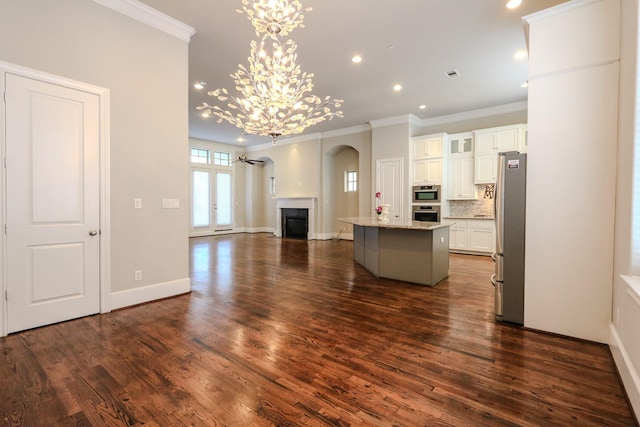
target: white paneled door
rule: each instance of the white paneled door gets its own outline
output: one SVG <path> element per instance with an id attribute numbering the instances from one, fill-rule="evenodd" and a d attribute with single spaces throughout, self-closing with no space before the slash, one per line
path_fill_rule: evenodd
<path id="1" fill-rule="evenodd" d="M 401 158 L 390 158 L 388 159 L 381 159 L 376 161 L 376 188 L 381 194 L 382 204 L 390 204 L 389 213 L 390 218 L 403 218 L 403 163 Z"/>
<path id="2" fill-rule="evenodd" d="M 8 333 L 97 313 L 100 309 L 99 252 L 100 237 L 99 102 L 97 95 L 7 73 L 6 84 L 6 182 L 7 303 Z"/>

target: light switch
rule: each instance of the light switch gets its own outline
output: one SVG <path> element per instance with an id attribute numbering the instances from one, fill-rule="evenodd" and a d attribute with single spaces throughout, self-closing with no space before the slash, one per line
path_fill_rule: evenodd
<path id="1" fill-rule="evenodd" d="M 180 203 L 179 199 L 162 199 L 162 205 L 163 209 L 177 209 L 180 207 Z"/>
<path id="2" fill-rule="evenodd" d="M 141 209 L 142 207 L 142 199 L 140 198 L 134 198 L 134 208 L 137 209 Z"/>

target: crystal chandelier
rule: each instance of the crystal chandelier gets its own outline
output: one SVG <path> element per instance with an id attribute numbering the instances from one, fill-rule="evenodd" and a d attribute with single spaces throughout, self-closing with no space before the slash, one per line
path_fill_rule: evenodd
<path id="1" fill-rule="evenodd" d="M 285 36 L 290 32 L 297 27 L 304 28 L 303 20 L 304 18 L 303 12 L 311 11 L 312 8 L 303 9 L 301 3 L 297 0 L 242 0 L 243 10 L 236 10 L 240 13 L 246 13 L 249 20 L 255 28 L 257 35 L 264 34 Z"/>
<path id="2" fill-rule="evenodd" d="M 216 105 L 213 106 L 205 102 L 196 108 L 206 116 L 216 115 L 218 124 L 224 120 L 242 129 L 245 133 L 271 137 L 274 144 L 279 136 L 301 133 L 308 127 L 334 117 L 343 117 L 342 111 L 332 111 L 330 107 L 340 108 L 342 100 L 327 97 L 323 99 L 311 93 L 313 89 L 313 73 L 303 73 L 297 63 L 296 44 L 290 39 L 283 43 L 279 42 L 278 35 L 284 35 L 297 27 L 302 27 L 303 10 L 299 0 L 243 0 L 243 9 L 253 24 L 258 35 L 262 34 L 260 42 L 252 41 L 249 59 L 249 68 L 239 64 L 239 70 L 231 76 L 240 95 L 232 96 L 224 87 L 207 93 L 225 103 L 229 109 L 225 110 Z M 268 37 L 272 39 L 267 46 Z"/>

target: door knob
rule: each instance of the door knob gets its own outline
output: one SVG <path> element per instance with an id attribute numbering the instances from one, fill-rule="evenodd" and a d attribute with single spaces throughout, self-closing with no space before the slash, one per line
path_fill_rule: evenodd
<path id="1" fill-rule="evenodd" d="M 95 230 L 91 230 L 90 232 L 89 230 L 89 235 L 91 236 L 95 236 L 99 233 Z"/>

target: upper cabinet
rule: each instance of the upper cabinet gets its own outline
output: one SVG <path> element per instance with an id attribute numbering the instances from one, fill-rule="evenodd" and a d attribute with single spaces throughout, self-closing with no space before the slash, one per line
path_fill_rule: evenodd
<path id="1" fill-rule="evenodd" d="M 413 175 L 413 185 L 439 185 L 443 184 L 445 143 L 447 138 L 447 134 L 442 133 L 432 135 L 422 136 L 411 138 L 411 152 L 413 155 L 412 163 Z"/>
<path id="2" fill-rule="evenodd" d="M 480 154 L 493 152 L 497 153 L 500 152 L 515 151 L 519 150 L 519 137 L 521 124 L 514 126 L 508 126 L 479 130 L 474 132 L 475 136 L 475 153 Z"/>
<path id="3" fill-rule="evenodd" d="M 521 124 L 491 128 L 474 131 L 475 154 L 474 181 L 477 184 L 484 184 L 495 183 L 497 172 L 497 154 L 501 152 L 516 151 L 520 151 L 525 152 L 527 148 L 526 141 L 526 126 Z"/>
<path id="4" fill-rule="evenodd" d="M 445 138 L 445 134 L 439 134 L 435 135 L 423 136 L 412 138 L 413 144 L 413 153 L 414 159 L 432 157 L 439 157 L 443 156 L 443 152 Z"/>
<path id="5" fill-rule="evenodd" d="M 453 156 L 457 155 L 468 154 L 473 154 L 473 132 L 466 132 L 468 133 L 455 134 L 449 135 L 449 154 Z"/>
<path id="6" fill-rule="evenodd" d="M 447 199 L 452 200 L 465 200 L 477 198 L 476 188 L 474 182 L 474 164 L 473 147 L 474 137 L 473 132 L 456 134 L 449 135 L 449 146 Z"/>

